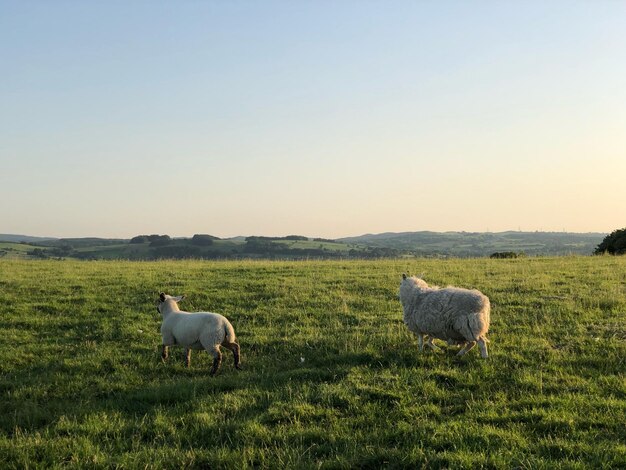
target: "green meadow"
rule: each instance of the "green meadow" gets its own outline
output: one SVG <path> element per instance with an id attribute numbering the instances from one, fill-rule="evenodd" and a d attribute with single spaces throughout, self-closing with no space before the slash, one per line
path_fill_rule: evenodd
<path id="1" fill-rule="evenodd" d="M 151 262 L 0 259 L 0 468 L 409 468 L 518 468 L 533 469 L 626 468 L 626 257 L 556 257 L 552 258 L 349 261 L 157 261 Z M 477 349 L 458 360 L 455 348 L 440 343 L 444 351 L 419 353 L 415 339 L 404 326 L 397 294 L 402 272 L 421 275 L 430 283 L 481 289 L 493 301 L 488 360 L 481 359 Z M 187 296 L 180 307 L 190 311 L 208 310 L 222 313 L 233 322 L 241 346 L 243 371 L 234 370 L 232 355 L 226 350 L 219 376 L 208 377 L 211 360 L 205 352 L 194 352 L 190 369 L 184 367 L 181 351 L 174 349 L 168 363 L 160 361 L 160 318 L 154 306 L 160 291 Z"/>

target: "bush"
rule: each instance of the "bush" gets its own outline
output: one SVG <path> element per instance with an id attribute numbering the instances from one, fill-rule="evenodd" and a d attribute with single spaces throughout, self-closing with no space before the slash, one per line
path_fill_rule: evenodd
<path id="1" fill-rule="evenodd" d="M 607 235 L 594 251 L 594 255 L 608 253 L 614 255 L 620 255 L 626 253 L 626 228 L 613 231 L 611 234 Z"/>
<path id="2" fill-rule="evenodd" d="M 522 253 L 510 252 L 496 252 L 492 254 L 491 253 L 490 258 L 495 259 L 514 259 L 524 255 Z"/>
<path id="3" fill-rule="evenodd" d="M 44 249 L 36 248 L 26 253 L 30 256 L 37 258 L 44 259 L 48 258 L 48 255 Z"/>

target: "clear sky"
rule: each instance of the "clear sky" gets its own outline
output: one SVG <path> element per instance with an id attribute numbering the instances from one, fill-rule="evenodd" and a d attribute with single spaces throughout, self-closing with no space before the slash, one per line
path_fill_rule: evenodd
<path id="1" fill-rule="evenodd" d="M 626 225 L 626 2 L 618 1 L 202 1 L 0 1 L 0 232 L 63 237 L 99 236 L 128 238 L 139 234 L 286 235 L 336 237 L 391 231 L 489 231 L 520 230 L 608 232 Z"/>

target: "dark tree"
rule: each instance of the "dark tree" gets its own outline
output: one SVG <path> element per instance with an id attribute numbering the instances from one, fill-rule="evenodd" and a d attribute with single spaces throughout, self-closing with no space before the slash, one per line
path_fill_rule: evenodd
<path id="1" fill-rule="evenodd" d="M 594 254 L 601 254 L 608 253 L 613 255 L 617 255 L 626 254 L 626 228 L 613 231 L 611 234 L 607 235 L 594 251 Z"/>
<path id="2" fill-rule="evenodd" d="M 252 253 L 256 254 L 267 255 L 278 252 L 283 248 L 278 244 L 274 243 L 270 240 L 266 238 L 262 237 L 249 237 L 246 239 L 246 243 L 243 250 L 246 253 Z"/>
<path id="3" fill-rule="evenodd" d="M 67 257 L 71 255 L 73 251 L 72 245 L 64 244 L 63 245 L 50 249 L 49 252 L 51 255 L 61 257 Z"/>
<path id="4" fill-rule="evenodd" d="M 191 242 L 193 245 L 200 246 L 209 246 L 213 244 L 213 240 L 217 238 L 210 235 L 202 234 L 195 234 L 192 238 Z"/>
<path id="5" fill-rule="evenodd" d="M 170 236 L 166 235 L 151 235 L 148 237 L 150 240 L 150 246 L 153 247 L 165 246 L 171 244 L 172 242 Z"/>

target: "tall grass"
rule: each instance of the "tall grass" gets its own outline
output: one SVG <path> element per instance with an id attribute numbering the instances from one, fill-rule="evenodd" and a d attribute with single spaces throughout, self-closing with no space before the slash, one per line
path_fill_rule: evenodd
<path id="1" fill-rule="evenodd" d="M 588 257 L 514 259 L 267 262 L 237 261 L 221 262 L 177 261 L 148 262 L 0 261 L 0 468 L 70 467 L 127 468 L 285 467 L 289 468 L 470 467 L 505 468 L 621 468 L 626 467 L 626 258 Z M 433 284 L 479 288 L 492 299 L 490 359 L 482 360 L 476 350 L 458 360 L 452 347 L 440 353 L 418 353 L 415 340 L 403 324 L 397 293 L 401 273 L 421 274 Z M 219 376 L 208 377 L 211 360 L 205 353 L 194 353 L 190 370 L 183 367 L 182 352 L 163 365 L 159 358 L 160 320 L 154 304 L 160 291 L 186 295 L 185 309 L 218 311 L 231 319 L 241 343 L 244 372 L 234 370 L 232 356 L 226 354 Z"/>

